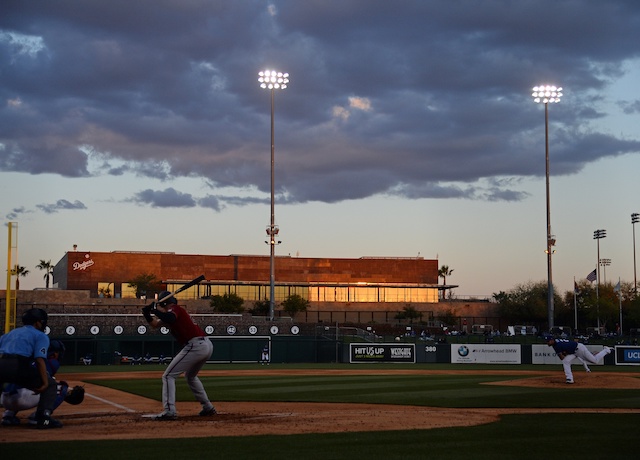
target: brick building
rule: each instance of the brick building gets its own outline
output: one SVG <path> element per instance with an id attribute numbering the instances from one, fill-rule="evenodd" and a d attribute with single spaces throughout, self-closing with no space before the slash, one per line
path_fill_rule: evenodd
<path id="1" fill-rule="evenodd" d="M 152 274 L 171 291 L 201 274 L 205 274 L 205 281 L 179 295 L 183 299 L 195 299 L 228 293 L 235 293 L 247 301 L 261 300 L 269 297 L 270 273 L 270 256 L 240 255 L 224 256 L 142 252 L 111 252 L 69 251 L 55 266 L 53 273 L 53 287 L 64 290 L 88 290 L 93 298 L 106 294 L 119 298 L 136 298 L 134 289 L 129 286 L 130 281 L 144 274 Z M 438 289 L 457 287 L 438 285 L 438 261 L 421 258 L 384 258 L 364 257 L 355 259 L 327 258 L 309 258 L 278 256 L 275 260 L 275 301 L 281 301 L 295 293 L 312 302 L 335 303 L 367 302 L 388 303 L 393 302 L 438 303 Z"/>

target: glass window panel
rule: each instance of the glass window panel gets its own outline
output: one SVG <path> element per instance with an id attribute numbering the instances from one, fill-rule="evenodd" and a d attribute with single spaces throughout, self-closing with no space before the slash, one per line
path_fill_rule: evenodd
<path id="1" fill-rule="evenodd" d="M 121 287 L 122 297 L 123 298 L 136 298 L 136 293 L 135 288 L 131 287 L 129 287 L 128 283 L 122 283 Z"/>

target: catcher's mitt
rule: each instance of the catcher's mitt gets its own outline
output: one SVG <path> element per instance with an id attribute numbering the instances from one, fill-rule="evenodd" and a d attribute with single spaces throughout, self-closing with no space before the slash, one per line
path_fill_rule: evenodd
<path id="1" fill-rule="evenodd" d="M 70 389 L 64 399 L 68 403 L 72 405 L 77 405 L 83 402 L 85 393 L 84 387 L 77 385 Z"/>

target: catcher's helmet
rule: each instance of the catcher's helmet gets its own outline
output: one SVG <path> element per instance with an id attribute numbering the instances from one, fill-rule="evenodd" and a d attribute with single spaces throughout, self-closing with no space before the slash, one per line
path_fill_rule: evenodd
<path id="1" fill-rule="evenodd" d="M 33 308 L 24 312 L 22 319 L 22 323 L 25 325 L 33 325 L 40 320 L 41 323 L 41 329 L 43 332 L 47 325 L 48 316 L 45 310 L 38 308 Z"/>
<path id="2" fill-rule="evenodd" d="M 51 340 L 50 343 L 48 350 L 48 354 L 51 355 L 57 352 L 58 354 L 58 359 L 60 362 L 65 351 L 66 350 L 64 345 L 61 341 L 55 340 Z"/>
<path id="3" fill-rule="evenodd" d="M 171 296 L 164 301 L 159 303 L 161 306 L 165 306 L 169 304 L 177 304 L 177 298 L 173 297 L 171 292 L 167 291 L 162 291 L 158 296 L 158 300 L 160 300 L 164 298 L 164 297 Z"/>

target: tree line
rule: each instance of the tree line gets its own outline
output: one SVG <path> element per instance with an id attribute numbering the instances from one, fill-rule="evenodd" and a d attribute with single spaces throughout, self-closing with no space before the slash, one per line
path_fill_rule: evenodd
<path id="1" fill-rule="evenodd" d="M 586 280 L 575 283 L 575 288 L 560 295 L 554 287 L 554 321 L 556 325 L 575 328 L 575 319 L 577 314 L 577 330 L 584 331 L 589 327 L 600 326 L 611 332 L 616 332 L 619 325 L 626 330 L 640 328 L 640 300 L 633 282 L 620 282 L 615 285 L 609 282 L 596 285 Z M 492 295 L 497 304 L 499 316 L 515 324 L 546 324 L 548 316 L 547 305 L 548 286 L 546 281 L 534 282 L 530 281 L 516 286 L 508 291 L 501 291 Z M 623 324 L 620 325 L 621 312 Z"/>

